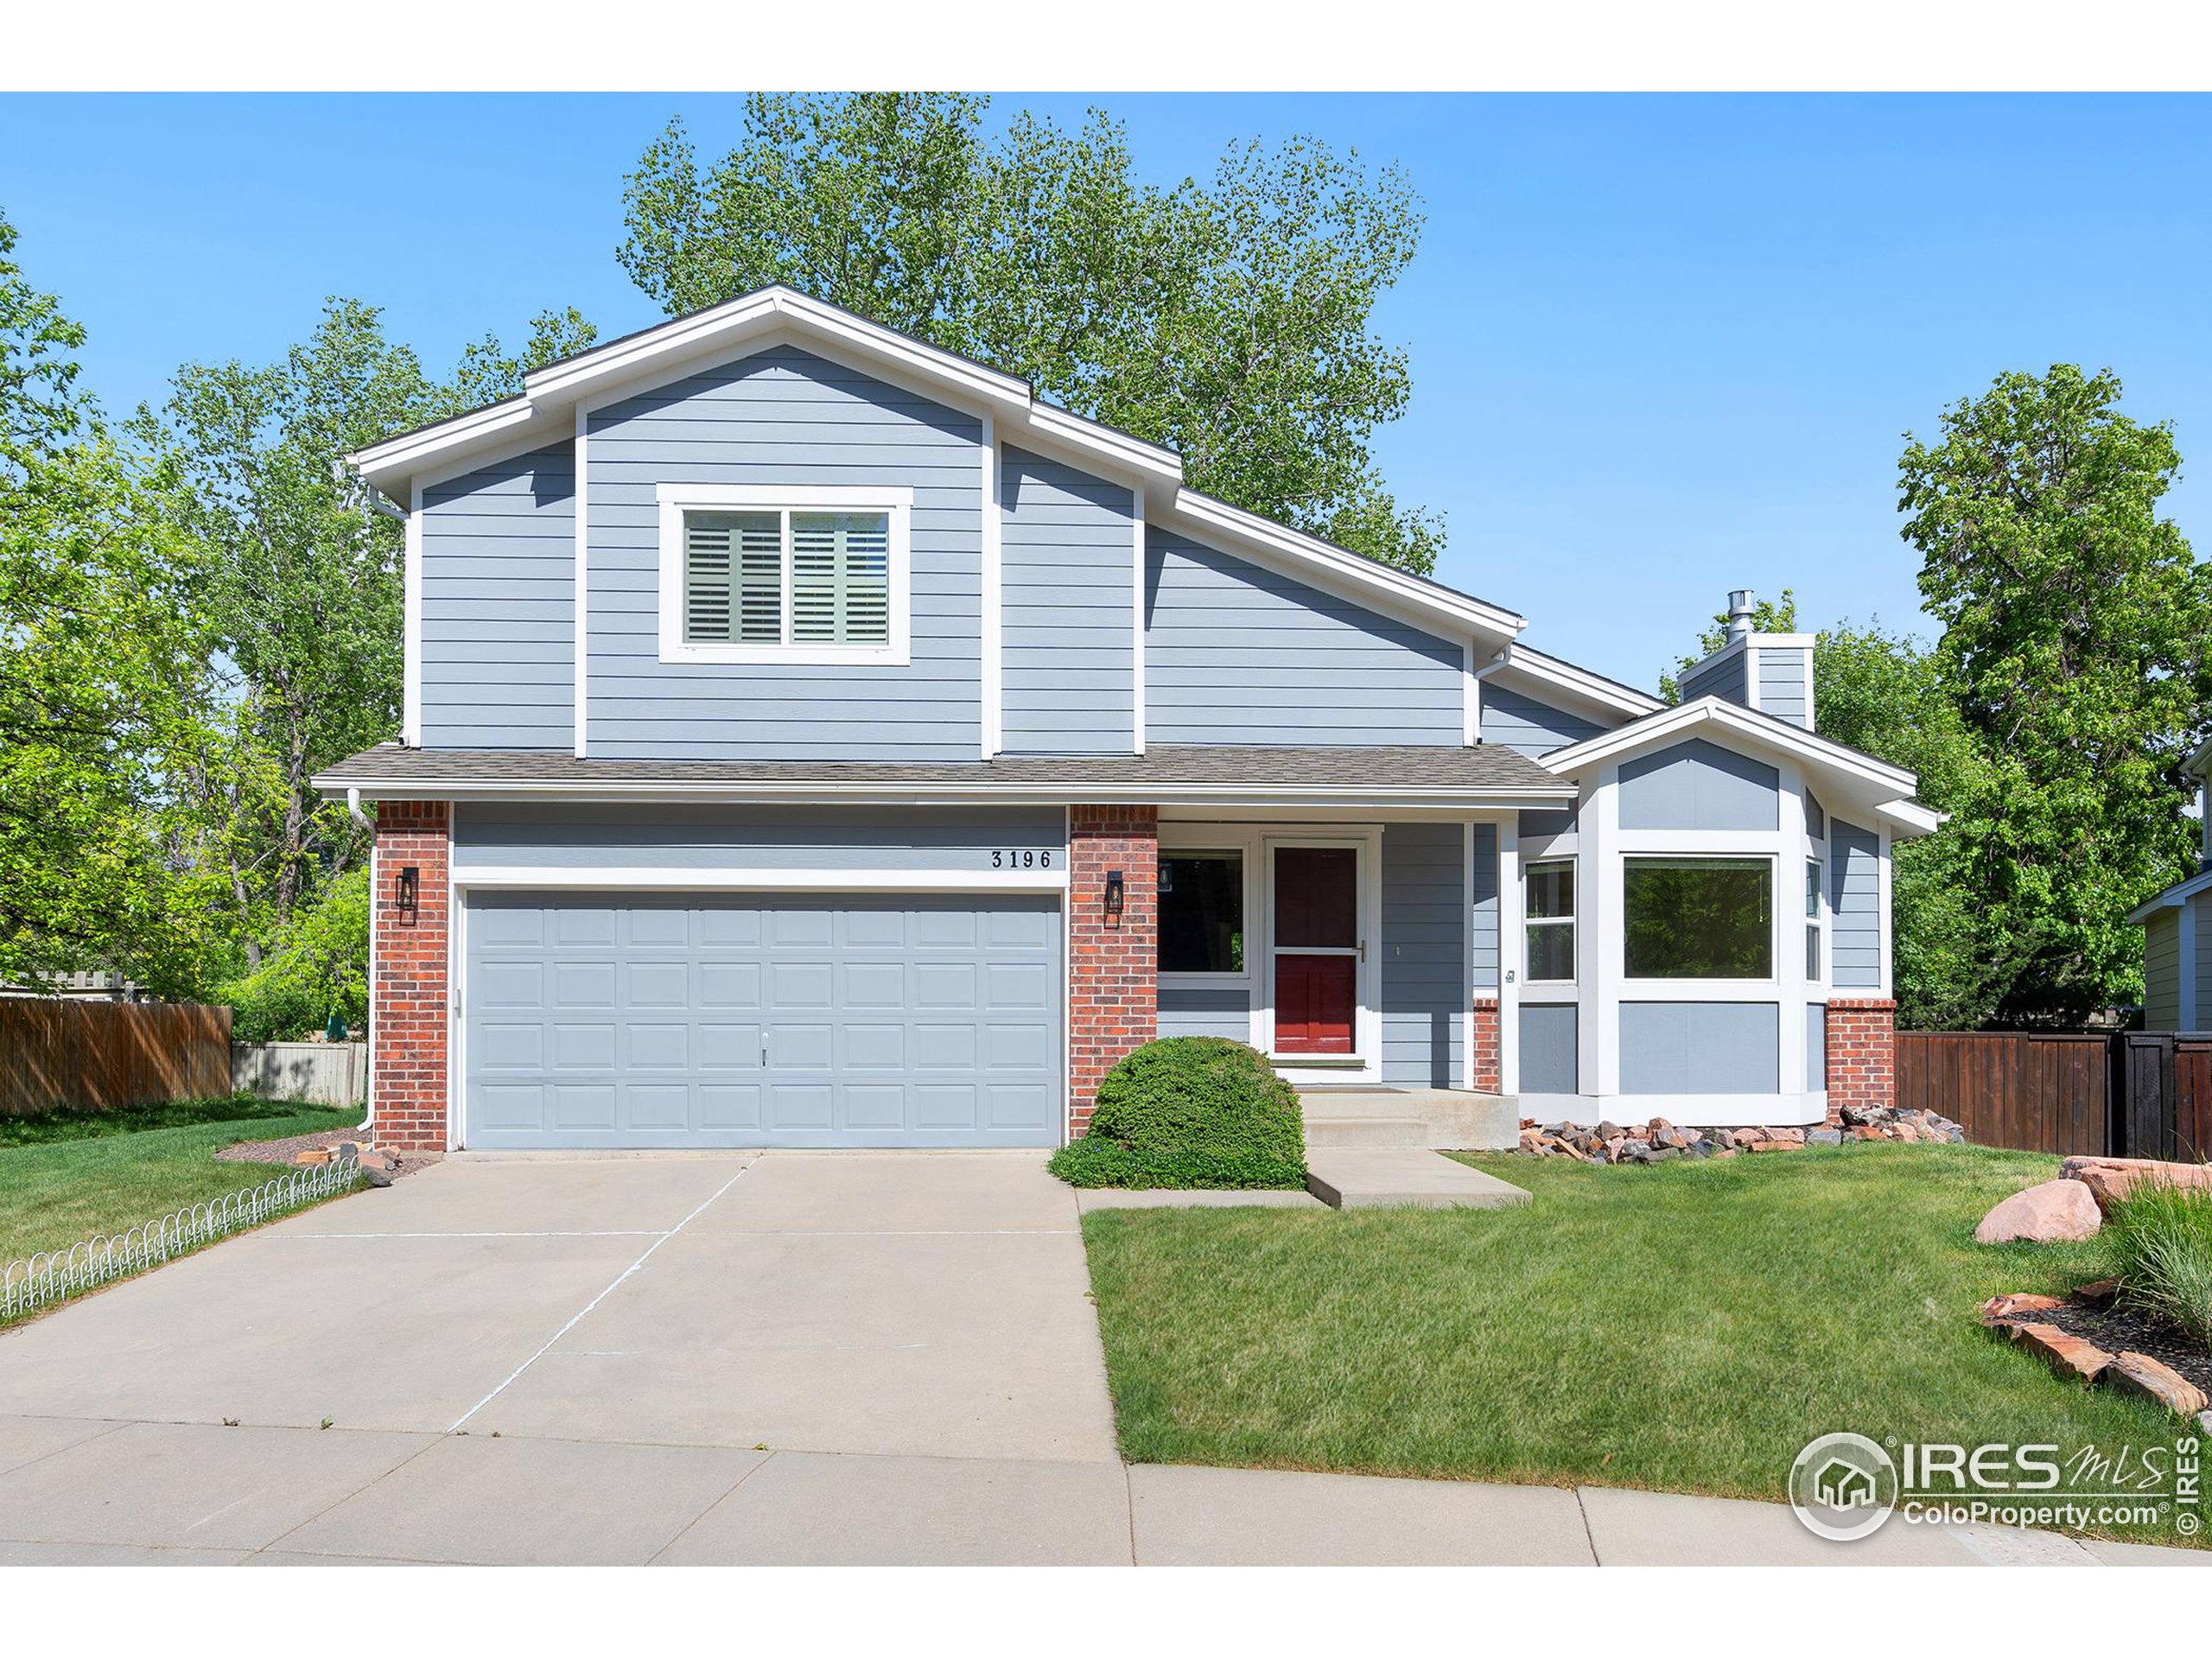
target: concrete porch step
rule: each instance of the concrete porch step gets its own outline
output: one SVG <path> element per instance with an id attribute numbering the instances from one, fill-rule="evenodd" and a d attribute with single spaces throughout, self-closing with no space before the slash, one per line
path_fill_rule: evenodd
<path id="1" fill-rule="evenodd" d="M 1430 1122 L 1418 1117 L 1354 1116 L 1307 1116 L 1305 1121 L 1306 1144 L 1310 1147 L 1352 1147 L 1424 1148 L 1448 1143 L 1434 1139 Z"/>
<path id="2" fill-rule="evenodd" d="M 1308 1153 L 1308 1190 L 1324 1202 L 1339 1209 L 1384 1207 L 1496 1209 L 1526 1205 L 1532 1198 L 1524 1190 L 1432 1151 L 1419 1149 L 1324 1148 Z"/>

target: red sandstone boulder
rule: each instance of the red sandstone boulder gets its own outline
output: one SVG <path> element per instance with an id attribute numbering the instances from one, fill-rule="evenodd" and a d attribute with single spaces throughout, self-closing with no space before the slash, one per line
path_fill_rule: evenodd
<path id="1" fill-rule="evenodd" d="M 2083 1339 L 2073 1336 L 2051 1325 L 2024 1322 L 2008 1326 L 2015 1341 L 2043 1358 L 2058 1376 L 2088 1384 L 2096 1382 L 2116 1363 L 2113 1356 Z"/>
<path id="2" fill-rule="evenodd" d="M 2005 1321 L 2016 1315 L 2045 1311 L 2065 1306 L 2061 1299 L 2045 1295 L 2028 1294 L 2009 1294 L 1993 1297 L 1981 1306 L 1980 1315 L 1984 1323 L 1993 1325 Z"/>
<path id="3" fill-rule="evenodd" d="M 2211 1403 L 2204 1391 L 2158 1360 L 2139 1352 L 2126 1351 L 2112 1359 L 2099 1378 L 2104 1384 L 2152 1399 L 2178 1415 L 2188 1416 L 2205 1410 Z"/>
<path id="4" fill-rule="evenodd" d="M 2112 1201 L 2141 1181 L 2154 1180 L 2179 1186 L 2212 1190 L 2212 1165 L 2175 1162 L 2148 1160 L 2079 1156 L 2066 1158 L 2062 1164 L 2062 1178 L 2074 1179 L 2087 1185 L 2101 1209 L 2108 1209 Z"/>
<path id="5" fill-rule="evenodd" d="M 2041 1243 L 2075 1241 L 2093 1236 L 2101 1227 L 2102 1214 L 2088 1188 L 2080 1181 L 2063 1179 L 2035 1185 L 1999 1203 L 1984 1217 L 1974 1233 L 1977 1243 L 1997 1243 L 2018 1241 Z"/>

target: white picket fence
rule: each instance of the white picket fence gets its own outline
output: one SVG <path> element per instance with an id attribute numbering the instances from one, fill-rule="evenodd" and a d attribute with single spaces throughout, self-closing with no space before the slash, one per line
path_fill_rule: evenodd
<path id="1" fill-rule="evenodd" d="M 95 1238 L 9 1264 L 0 1274 L 0 1324 L 160 1264 L 187 1252 L 353 1187 L 361 1173 L 353 1154 L 345 1151 L 327 1165 L 295 1169 L 259 1186 L 237 1192 L 130 1228 L 123 1235 Z"/>
<path id="2" fill-rule="evenodd" d="M 365 1043 L 277 1042 L 258 1045 L 233 1044 L 232 1049 L 232 1086 L 236 1090 L 267 1098 L 339 1106 L 361 1105 L 366 1102 L 368 1073 L 367 1047 Z"/>

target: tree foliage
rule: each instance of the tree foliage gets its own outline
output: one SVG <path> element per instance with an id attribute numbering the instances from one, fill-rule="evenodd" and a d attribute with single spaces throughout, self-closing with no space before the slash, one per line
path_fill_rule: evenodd
<path id="1" fill-rule="evenodd" d="M 2181 811 L 2190 794 L 2178 767 L 2204 723 L 2212 690 L 2212 575 L 2159 506 L 2181 465 L 2170 424 L 2145 425 L 2120 412 L 2120 378 L 2060 364 L 2043 377 L 2006 372 L 1983 395 L 1946 410 L 1936 442 L 1910 439 L 1899 470 L 1905 537 L 1923 556 L 1921 588 L 1930 613 L 1942 622 L 1939 672 L 1990 774 L 1986 810 L 1952 824 L 1990 960 L 2019 963 L 1997 1004 L 2004 1020 L 2069 1021 L 2141 994 L 2141 939 L 2126 911 L 2189 869 L 2193 835 Z"/>
<path id="2" fill-rule="evenodd" d="M 1426 574 L 1440 548 L 1441 521 L 1391 497 L 1370 455 L 1373 433 L 1403 413 L 1411 392 L 1407 353 L 1375 335 L 1370 314 L 1415 254 L 1423 221 L 1411 186 L 1395 167 L 1376 171 L 1310 137 L 1230 149 L 1210 180 L 1161 188 L 1137 180 L 1123 125 L 1097 111 L 1073 133 L 1023 112 L 995 138 L 984 131 L 987 99 L 949 94 L 751 95 L 741 143 L 703 166 L 682 123 L 672 121 L 628 180 L 623 263 L 641 288 L 675 315 L 780 283 L 1030 380 L 1042 397 L 1182 453 L 1192 487 L 1314 532 L 1381 561 Z"/>

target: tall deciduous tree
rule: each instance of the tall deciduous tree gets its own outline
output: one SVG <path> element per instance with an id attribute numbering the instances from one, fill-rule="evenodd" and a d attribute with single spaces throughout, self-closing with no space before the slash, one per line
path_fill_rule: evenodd
<path id="1" fill-rule="evenodd" d="M 97 410 L 73 385 L 84 331 L 29 281 L 14 257 L 17 233 L 0 216 L 0 979 L 30 980 L 79 969 L 116 971 L 167 991 L 195 979 L 207 931 L 194 906 L 178 894 L 188 876 L 169 856 L 170 826 L 158 782 L 158 756 L 189 727 L 206 642 L 192 602 L 190 549 L 164 520 L 145 470 L 105 433 Z"/>
<path id="2" fill-rule="evenodd" d="M 2192 834 L 2180 810 L 2189 795 L 2177 767 L 2212 703 L 2212 575 L 2159 506 L 2181 464 L 2169 424 L 2143 424 L 2121 413 L 2119 378 L 2060 364 L 2043 376 L 2006 372 L 1983 395 L 1946 410 L 1936 442 L 1910 438 L 1899 466 L 1904 537 L 1923 556 L 1921 587 L 1929 611 L 1943 623 L 1938 669 L 1991 773 L 1988 810 L 1952 824 L 1992 960 L 2020 964 L 1998 1005 L 2003 1019 L 2069 1020 L 2141 994 L 2140 935 L 2124 920 L 2127 909 L 2189 868 Z"/>
<path id="3" fill-rule="evenodd" d="M 431 379 L 411 349 L 387 340 L 376 308 L 334 298 L 311 336 L 273 365 L 185 365 L 162 411 L 140 410 L 136 430 L 168 468 L 173 517 L 203 549 L 195 581 L 201 609 L 216 626 L 214 664 L 226 684 L 195 740 L 167 757 L 172 780 L 195 808 L 196 857 L 221 874 L 250 971 L 331 874 L 359 857 L 363 835 L 340 808 L 318 799 L 308 781 L 321 766 L 393 735 L 400 723 L 404 531 L 341 467 L 343 454 L 395 432 L 512 393 L 529 368 L 589 343 L 593 331 L 575 311 L 539 316 L 522 352 L 510 355 L 493 336 L 469 346 L 449 382 Z"/>
<path id="4" fill-rule="evenodd" d="M 1161 188 L 1136 180 L 1123 126 L 1097 111 L 1077 133 L 1022 113 L 996 138 L 985 134 L 986 100 L 946 94 L 753 95 L 740 144 L 703 168 L 681 122 L 672 122 L 628 180 L 623 264 L 672 314 L 690 310 L 779 282 L 1028 379 L 1048 399 L 1181 452 L 1192 486 L 1393 564 L 1426 574 L 1440 547 L 1441 522 L 1392 498 L 1371 459 L 1372 435 L 1406 410 L 1411 385 L 1406 353 L 1376 337 L 1370 315 L 1415 253 L 1423 221 L 1409 183 L 1395 167 L 1375 172 L 1311 138 L 1230 149 L 1210 181 Z"/>

